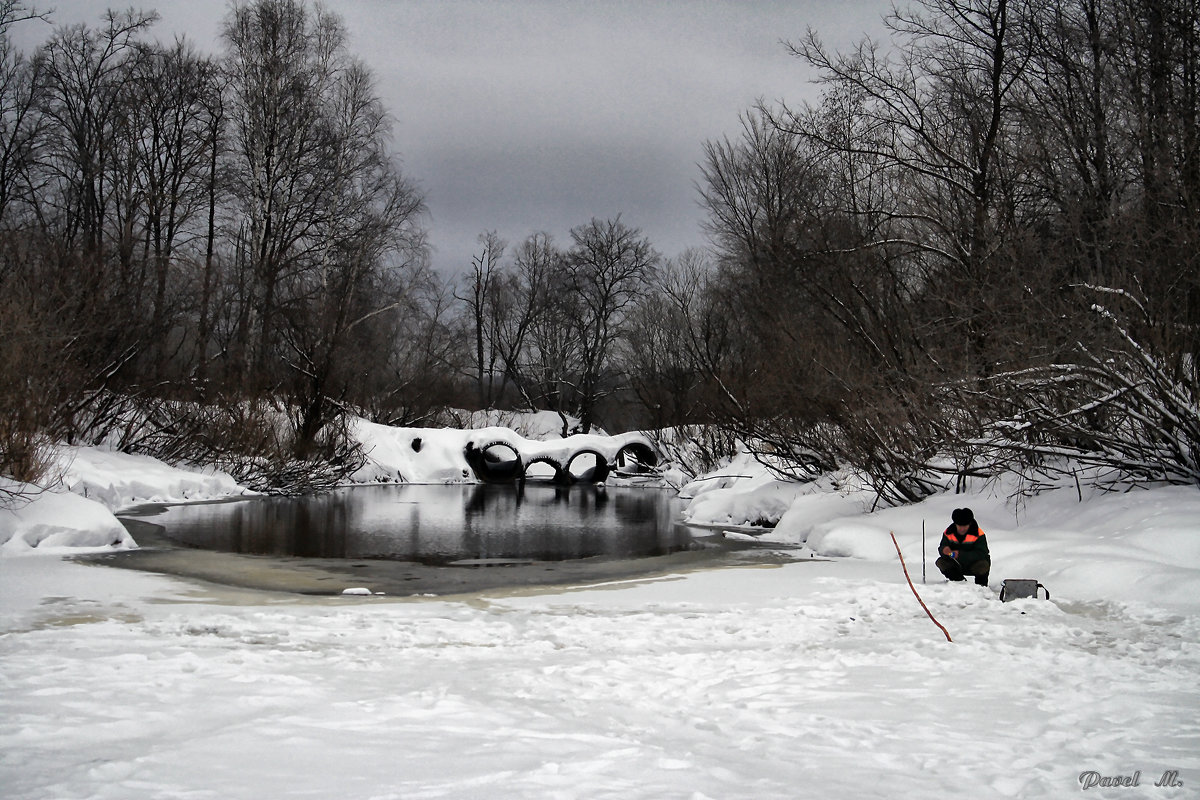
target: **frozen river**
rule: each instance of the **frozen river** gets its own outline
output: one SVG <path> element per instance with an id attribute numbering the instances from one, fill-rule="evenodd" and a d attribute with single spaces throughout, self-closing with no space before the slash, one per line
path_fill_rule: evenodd
<path id="1" fill-rule="evenodd" d="M 242 587 L 324 594 L 364 588 L 383 594 L 450 594 L 499 587 L 520 587 L 624 578 L 661 571 L 741 561 L 746 558 L 771 558 L 750 543 L 727 541 L 718 532 L 689 527 L 679 522 L 679 500 L 665 490 L 594 486 L 564 487 L 530 482 L 524 488 L 508 485 L 395 485 L 347 488 L 312 496 L 142 507 L 127 513 L 123 519 L 142 549 L 101 558 L 115 565 L 199 578 Z"/>

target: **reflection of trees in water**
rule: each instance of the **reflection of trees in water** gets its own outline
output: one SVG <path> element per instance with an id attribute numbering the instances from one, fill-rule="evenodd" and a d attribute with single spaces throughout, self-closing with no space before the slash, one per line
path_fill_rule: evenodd
<path id="1" fill-rule="evenodd" d="M 621 542 L 627 532 L 618 530 L 619 520 L 610 505 L 610 494 L 604 486 L 538 484 L 507 486 L 481 484 L 470 488 L 467 500 L 467 532 L 463 545 L 478 558 L 516 558 L 542 560 L 559 560 L 604 555 L 619 555 L 621 551 L 615 545 Z M 649 524 L 655 525 L 657 514 L 647 514 Z M 648 520 L 636 520 L 634 525 L 644 525 Z"/>
<path id="2" fill-rule="evenodd" d="M 168 536 L 189 545 L 246 554 L 263 555 L 342 558 L 348 556 L 347 532 L 354 526 L 341 499 L 331 494 L 297 498 L 258 498 L 226 504 L 215 504 L 171 511 L 167 523 Z"/>
<path id="3" fill-rule="evenodd" d="M 315 504 L 302 504 L 293 529 L 295 538 L 292 553 L 297 556 L 310 557 L 347 558 L 347 530 L 351 527 L 348 523 L 349 506 L 333 495 L 325 495 Z"/>
<path id="4" fill-rule="evenodd" d="M 193 546 L 264 555 L 345 558 L 397 558 L 436 563 L 475 558 L 557 560 L 594 556 L 633 557 L 659 554 L 685 548 L 691 539 L 676 530 L 668 496 L 653 490 L 631 490 L 579 484 L 568 486 L 535 483 L 526 485 L 401 486 L 351 489 L 303 498 L 263 498 L 235 503 L 172 508 L 169 513 L 168 535 Z"/>

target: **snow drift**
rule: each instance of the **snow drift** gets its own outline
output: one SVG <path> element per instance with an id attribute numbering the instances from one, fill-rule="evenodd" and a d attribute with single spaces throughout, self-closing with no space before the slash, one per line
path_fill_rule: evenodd
<path id="1" fill-rule="evenodd" d="M 3 488 L 27 495 L 10 508 L 0 508 L 0 555 L 20 555 L 34 552 L 60 554 L 100 549 L 116 550 L 136 547 L 136 543 L 108 508 L 99 503 L 65 491 L 46 491 L 5 480 Z"/>

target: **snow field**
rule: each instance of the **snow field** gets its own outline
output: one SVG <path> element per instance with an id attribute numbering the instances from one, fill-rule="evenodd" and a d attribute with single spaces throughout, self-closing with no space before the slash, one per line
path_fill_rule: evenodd
<path id="1" fill-rule="evenodd" d="M 85 570 L 94 597 L 27 606 L 0 639 L 0 774 L 7 798 L 314 797 L 413 798 L 624 798 L 952 797 L 1060 797 L 1077 790 L 1079 772 L 1160 774 L 1174 768 L 1191 788 L 1200 780 L 1200 687 L 1200 621 L 1152 607 L 1108 602 L 996 601 L 993 592 L 968 584 L 918 584 L 926 602 L 956 640 L 950 645 L 925 616 L 894 565 L 830 562 L 788 564 L 776 569 L 726 569 L 581 591 L 416 601 L 364 598 L 226 605 L 228 597 L 190 596 L 174 580 L 144 585 L 159 600 L 119 600 L 122 572 L 32 558 L 4 562 L 50 584 Z M 1118 790 L 1092 789 L 1095 796 L 1121 796 Z"/>
<path id="2" fill-rule="evenodd" d="M 737 531 L 762 519 L 778 523 L 757 536 L 827 560 L 699 571 L 591 586 L 410 599 L 351 595 L 311 598 L 236 590 L 61 560 L 62 553 L 133 546 L 115 537 L 114 504 L 236 494 L 219 476 L 181 472 L 139 457 L 80 451 L 75 485 L 108 504 L 52 491 L 0 517 L 0 557 L 0 571 L 0 794 L 5 800 L 187 798 L 654 798 L 1059 798 L 1080 793 L 1080 773 L 1140 777 L 1140 788 L 1096 787 L 1086 797 L 1194 798 L 1200 779 L 1200 495 L 1191 486 L 1078 496 L 1074 487 L 1023 499 L 1003 480 L 871 514 L 872 497 L 843 475 L 806 485 L 780 484 L 745 457 L 690 487 L 689 521 Z M 933 550 L 953 508 L 970 505 L 988 536 L 994 563 L 990 587 L 945 583 L 933 565 Z M 451 480 L 461 473 L 462 432 L 423 431 L 422 466 Z M 412 432 L 369 431 L 380 479 L 413 467 Z M 1038 578 L 1053 598 L 998 603 L 1000 582 L 1007 578 Z M 899 569 L 893 531 L 924 602 L 955 639 L 949 644 L 922 610 Z M 1179 788 L 1153 787 L 1166 770 L 1178 770 Z M 920 581 L 923 526 L 928 584 Z"/>

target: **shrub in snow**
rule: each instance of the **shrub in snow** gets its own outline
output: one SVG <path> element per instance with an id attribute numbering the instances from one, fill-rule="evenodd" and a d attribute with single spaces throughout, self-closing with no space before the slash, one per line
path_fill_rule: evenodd
<path id="1" fill-rule="evenodd" d="M 1015 468 L 1029 476 L 1061 474 L 1081 466 L 1098 469 L 1091 474 L 1109 482 L 1135 480 L 1200 485 L 1200 381 L 1192 355 L 1169 345 L 1180 333 L 1154 319 L 1142 301 L 1127 291 L 1084 285 L 1083 290 L 1113 299 L 1131 310 L 1120 312 L 1095 303 L 1091 308 L 1110 329 L 1110 339 L 1098 345 L 1077 344 L 1075 359 L 1000 377 L 1019 411 L 997 426 L 993 449 L 1012 458 Z"/>

